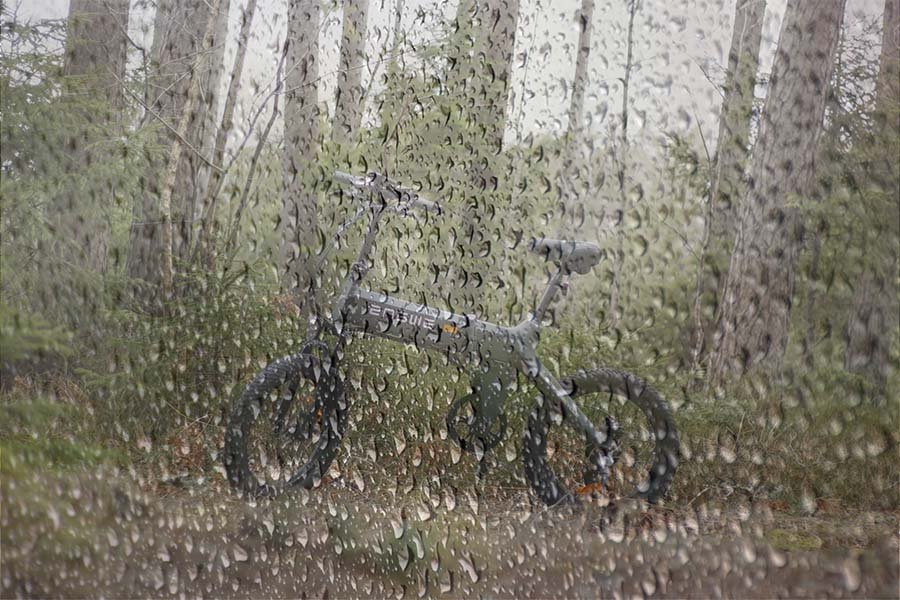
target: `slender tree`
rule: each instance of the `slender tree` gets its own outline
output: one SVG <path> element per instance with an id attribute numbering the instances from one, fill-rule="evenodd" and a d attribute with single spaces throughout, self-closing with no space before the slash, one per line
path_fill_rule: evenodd
<path id="1" fill-rule="evenodd" d="M 401 71 L 400 58 L 402 50 L 402 19 L 404 7 L 404 0 L 397 0 L 394 9 L 394 19 L 391 36 L 391 45 L 387 61 L 385 80 L 387 86 L 396 86 Z M 382 145 L 380 163 L 382 170 L 388 174 L 392 174 L 397 157 L 396 138 L 396 128 L 394 128 L 395 138 Z M 393 105 L 396 99 L 388 103 L 382 102 L 379 108 L 382 114 L 382 127 L 387 122 L 395 121 L 397 115 L 395 110 L 385 110 L 386 106 Z M 392 118 L 384 119 L 385 114 L 390 114 Z"/>
<path id="2" fill-rule="evenodd" d="M 578 15 L 580 30 L 571 100 L 568 111 L 567 142 L 565 166 L 562 171 L 563 209 L 564 213 L 571 213 L 579 199 L 579 194 L 576 188 L 582 170 L 585 166 L 581 156 L 581 151 L 584 140 L 584 97 L 588 79 L 588 65 L 590 56 L 592 23 L 594 10 L 594 0 L 582 0 L 582 5 Z"/>
<path id="3" fill-rule="evenodd" d="M 369 0 L 344 0 L 344 8 L 336 103 L 332 135 L 333 140 L 340 143 L 351 143 L 355 141 L 362 118 L 365 98 L 363 96 L 362 73 L 365 62 L 366 29 L 369 6 Z"/>
<path id="4" fill-rule="evenodd" d="M 739 200 L 743 192 L 744 177 L 750 150 L 750 134 L 766 0 L 737 0 L 723 96 L 711 183 L 707 229 L 695 301 L 695 311 L 693 360 L 695 364 L 701 359 L 714 318 L 714 310 L 702 310 L 703 306 L 714 303 L 712 299 L 719 295 L 737 230 Z"/>
<path id="5" fill-rule="evenodd" d="M 288 12 L 288 34 L 285 85 L 284 128 L 284 163 L 285 195 L 280 220 L 282 261 L 287 287 L 305 292 L 313 285 L 312 259 L 317 243 L 317 197 L 315 186 L 313 165 L 320 145 L 320 117 L 318 105 L 318 32 L 320 9 L 318 0 L 290 0 Z"/>
<path id="6" fill-rule="evenodd" d="M 188 144 L 187 137 L 190 124 L 196 121 L 201 92 L 203 68 L 212 47 L 217 17 L 216 13 L 222 0 L 212 0 L 200 51 L 196 56 L 186 100 L 168 157 L 160 198 L 160 206 L 162 221 L 162 254 L 161 279 L 163 296 L 167 298 L 172 296 L 174 289 L 174 275 L 173 254 L 175 246 L 173 235 L 172 198 L 178 182 L 177 175 L 185 149 Z"/>
<path id="7" fill-rule="evenodd" d="M 621 273 L 624 259 L 624 232 L 622 226 L 622 220 L 632 206 L 627 191 L 629 143 L 628 136 L 629 114 L 629 92 L 633 63 L 634 31 L 635 18 L 640 7 L 640 0 L 629 0 L 628 9 L 628 23 L 626 43 L 626 60 L 624 76 L 622 79 L 623 87 L 620 134 L 613 152 L 613 157 L 616 163 L 616 173 L 620 203 L 619 207 L 620 215 L 619 223 L 616 227 L 616 249 L 614 260 L 610 299 L 610 323 L 614 328 L 618 325 L 619 302 L 621 293 L 620 286 Z"/>
<path id="8" fill-rule="evenodd" d="M 795 205 L 814 192 L 815 152 L 822 125 L 828 87 L 846 0 L 790 0 L 787 7 L 769 85 L 769 89 L 750 169 L 749 188 L 741 210 L 742 216 L 727 279 L 723 288 L 710 374 L 712 382 L 720 381 L 730 374 L 742 374 L 752 369 L 767 368 L 780 371 L 788 340 L 789 320 L 793 299 L 796 261 L 802 238 L 802 226 Z"/>
<path id="9" fill-rule="evenodd" d="M 218 119 L 232 89 L 231 77 L 227 80 L 226 92 L 222 93 L 226 70 L 225 59 L 225 49 L 229 34 L 228 16 L 231 0 L 221 0 L 214 25 L 213 45 L 206 63 L 201 100 L 196 117 L 197 122 L 190 132 L 201 155 L 188 156 L 193 164 L 183 160 L 182 172 L 187 171 L 193 178 L 181 184 L 179 194 L 182 198 L 183 209 L 187 239 L 180 251 L 181 259 L 187 263 L 192 252 L 199 243 L 199 231 L 209 207 L 209 185 L 215 172 L 221 175 L 221 158 L 216 160 L 215 155 L 220 136 L 222 120 Z M 205 0 L 208 4 L 212 4 L 211 0 Z M 234 85 L 239 87 L 239 79 Z"/>
<path id="10" fill-rule="evenodd" d="M 257 0 L 248 0 L 242 16 L 242 23 L 237 50 L 225 102 L 222 119 L 217 131 L 211 159 L 214 165 L 223 165 L 227 137 L 233 128 L 233 119 L 239 92 L 250 32 L 257 5 Z M 219 196 L 224 178 L 224 171 L 212 168 L 202 204 L 203 214 L 196 250 L 201 261 L 208 266 L 212 266 L 214 261 L 214 252 L 215 236 L 218 224 L 216 215 Z"/>
<path id="11" fill-rule="evenodd" d="M 591 36 L 594 7 L 594 0 L 582 0 L 581 8 L 578 14 L 578 18 L 580 29 L 572 96 L 568 111 L 568 122 L 567 129 L 568 137 L 575 138 L 583 132 L 584 104 L 584 96 L 588 80 L 587 76 L 591 45 Z"/>
<path id="12" fill-rule="evenodd" d="M 766 6 L 766 0 L 737 0 L 733 32 L 728 61 L 728 70 L 720 116 L 714 175 L 712 182 L 712 200 L 713 206 L 711 234 L 717 244 L 730 250 L 736 231 L 737 207 L 742 191 L 742 182 L 750 148 L 750 132 L 753 113 L 754 90 L 756 86 L 762 31 Z"/>
<path id="13" fill-rule="evenodd" d="M 217 105 L 218 85 L 227 19 L 228 0 L 220 0 L 217 11 L 212 10 L 213 2 L 205 0 L 160 0 L 154 22 L 154 39 L 151 51 L 152 69 L 148 110 L 159 128 L 159 145 L 170 148 L 188 103 L 191 85 L 197 80 L 200 94 L 180 142 L 184 151 L 179 151 L 179 162 L 171 195 L 174 254 L 175 259 L 187 260 L 197 219 L 198 197 L 202 192 L 202 181 L 211 162 L 209 156 L 214 128 L 208 126 Z M 148 168 L 144 195 L 135 211 L 128 262 L 128 274 L 157 288 L 163 285 L 162 274 L 167 270 L 160 264 L 168 250 L 164 245 L 165 226 L 161 200 L 168 163 L 162 155 L 156 155 Z M 204 49 L 206 26 L 212 17 L 211 45 Z M 203 60 L 197 60 L 199 54 L 204 54 Z"/>
<path id="14" fill-rule="evenodd" d="M 857 283 L 846 331 L 845 367 L 850 371 L 864 376 L 875 386 L 875 399 L 882 400 L 890 367 L 890 345 L 897 334 L 898 322 L 898 236 L 897 225 L 900 220 L 900 166 L 897 159 L 897 141 L 900 137 L 900 0 L 886 0 L 884 8 L 882 43 L 876 92 L 874 119 L 877 139 L 888 141 L 883 147 L 883 159 L 874 161 L 872 182 L 875 188 L 872 192 L 887 201 L 878 209 L 881 225 L 874 225 L 874 235 L 865 235 L 867 259 L 862 277 Z"/>

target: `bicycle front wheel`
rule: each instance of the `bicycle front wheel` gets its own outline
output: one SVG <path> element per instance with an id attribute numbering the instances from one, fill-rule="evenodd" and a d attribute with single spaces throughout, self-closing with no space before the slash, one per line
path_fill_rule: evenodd
<path id="1" fill-rule="evenodd" d="M 541 500 L 549 505 L 576 500 L 580 494 L 599 492 L 614 497 L 640 497 L 654 504 L 665 494 L 673 478 L 678 464 L 679 446 L 677 430 L 669 407 L 657 391 L 640 379 L 630 374 L 604 368 L 582 371 L 560 381 L 594 426 L 611 438 L 608 447 L 601 450 L 611 455 L 615 461 L 605 482 L 597 470 L 595 453 L 601 451 L 567 420 L 564 407 L 551 402 L 539 402 L 529 417 L 523 443 L 523 455 L 526 477 Z"/>
<path id="2" fill-rule="evenodd" d="M 227 429 L 224 452 L 224 462 L 229 482 L 235 489 L 252 496 L 275 496 L 291 486 L 300 486 L 308 489 L 319 485 L 337 454 L 346 427 L 349 408 L 343 384 L 335 368 L 324 370 L 319 359 L 307 352 L 280 359 L 269 365 L 253 379 L 235 405 Z"/>

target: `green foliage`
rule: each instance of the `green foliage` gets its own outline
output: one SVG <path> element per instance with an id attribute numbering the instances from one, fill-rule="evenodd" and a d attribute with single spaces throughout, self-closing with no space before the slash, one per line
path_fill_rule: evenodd
<path id="1" fill-rule="evenodd" d="M 86 425 L 91 419 L 85 407 L 50 399 L 31 387 L 15 389 L 0 402 L 0 471 L 5 477 L 18 476 L 32 472 L 50 469 L 57 470 L 91 467 L 104 463 L 119 462 L 122 456 L 104 444 L 89 441 L 89 429 Z"/>
<path id="2" fill-rule="evenodd" d="M 16 310 L 0 301 L 0 362 L 8 362 L 17 361 L 39 353 L 53 353 L 61 355 L 69 355 L 72 351 L 69 342 L 72 335 L 60 327 L 55 327 L 49 324 L 39 316 Z"/>
<path id="3" fill-rule="evenodd" d="M 148 130 L 128 131 L 120 122 L 97 118 L 114 110 L 82 83 L 63 76 L 63 58 L 60 52 L 51 50 L 64 34 L 64 22 L 45 21 L 35 24 L 5 23 L 0 41 L 11 50 L 0 55 L 0 110 L 3 114 L 0 135 L 0 279 L 5 302 L 40 313 L 50 322 L 89 332 L 94 324 L 92 320 L 109 299 L 102 271 L 115 277 L 124 267 L 132 198 L 141 193 L 143 168 L 150 152 Z M 97 236 L 108 238 L 108 252 L 93 265 L 81 253 L 87 239 Z M 74 237 L 80 223 L 83 232 Z M 62 222 L 72 224 L 61 229 Z"/>
<path id="4" fill-rule="evenodd" d="M 186 291 L 165 316 L 149 316 L 122 309 L 109 314 L 110 322 L 105 342 L 110 349 L 107 364 L 99 363 L 83 374 L 91 392 L 102 399 L 101 410 L 110 435 L 128 440 L 146 435 L 152 443 L 163 441 L 174 430 L 198 421 L 213 430 L 220 425 L 238 385 L 242 384 L 268 361 L 297 351 L 299 338 L 295 309 L 288 297 L 279 295 L 275 285 L 268 283 L 262 265 L 255 271 L 248 266 L 244 272 L 231 274 L 226 277 L 200 272 L 183 277 Z"/>
<path id="5" fill-rule="evenodd" d="M 779 402 L 770 398 L 754 398 L 753 392 L 736 388 L 714 403 L 696 403 L 676 412 L 682 444 L 683 460 L 673 488 L 676 503 L 703 498 L 740 498 L 750 501 L 767 500 L 784 502 L 791 510 L 803 513 L 815 512 L 818 500 L 833 500 L 843 507 L 872 510 L 892 510 L 900 505 L 900 491 L 896 484 L 900 477 L 900 469 L 896 460 L 898 414 L 873 406 L 857 395 L 852 384 L 841 385 L 832 382 L 825 393 L 809 397 L 786 397 Z"/>

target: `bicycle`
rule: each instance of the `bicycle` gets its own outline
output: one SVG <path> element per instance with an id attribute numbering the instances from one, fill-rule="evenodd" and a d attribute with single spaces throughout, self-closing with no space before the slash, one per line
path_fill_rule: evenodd
<path id="1" fill-rule="evenodd" d="M 537 349 L 544 316 L 558 292 L 566 290 L 571 275 L 588 273 L 604 256 L 594 243 L 532 238 L 530 248 L 557 267 L 535 310 L 519 325 L 506 327 L 366 290 L 361 285 L 372 265 L 369 256 L 383 217 L 391 213 L 410 216 L 419 211 L 440 215 L 443 207 L 377 172 L 359 177 L 336 171 L 335 181 L 350 188 L 351 197 L 362 201 L 355 215 L 338 229 L 335 242 L 351 224 L 368 214 L 369 222 L 357 258 L 349 270 L 327 318 L 313 319 L 314 327 L 298 353 L 274 361 L 257 374 L 234 405 L 226 434 L 224 462 L 229 482 L 236 490 L 251 496 L 273 496 L 291 487 L 313 488 L 320 485 L 337 453 L 349 422 L 350 401 L 339 364 L 348 339 L 356 334 L 414 345 L 425 351 L 443 353 L 452 364 L 471 371 L 471 393 L 452 402 L 446 417 L 447 433 L 463 450 L 476 453 L 482 476 L 487 454 L 503 440 L 508 426 L 504 403 L 520 374 L 532 382 L 540 393 L 524 427 L 522 454 L 525 476 L 538 497 L 548 505 L 574 500 L 584 494 L 606 490 L 655 502 L 663 496 L 673 479 L 679 456 L 678 433 L 668 405 L 656 390 L 634 375 L 606 368 L 584 370 L 558 380 L 539 359 Z M 632 427 L 647 426 L 638 435 L 627 437 Z M 608 407 L 617 399 L 620 405 L 616 417 Z M 330 345 L 321 338 L 328 332 L 337 341 Z M 629 406 L 631 411 L 626 419 L 620 414 Z"/>

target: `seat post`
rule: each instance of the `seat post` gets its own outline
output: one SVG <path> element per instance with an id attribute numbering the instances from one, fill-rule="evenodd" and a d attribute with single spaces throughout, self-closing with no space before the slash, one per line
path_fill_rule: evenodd
<path id="1" fill-rule="evenodd" d="M 555 274 L 551 278 L 549 283 L 542 296 L 541 300 L 532 317 L 532 320 L 540 323 L 543 319 L 545 313 L 556 294 L 561 288 L 561 281 L 565 274 L 563 268 L 559 267 Z"/>

